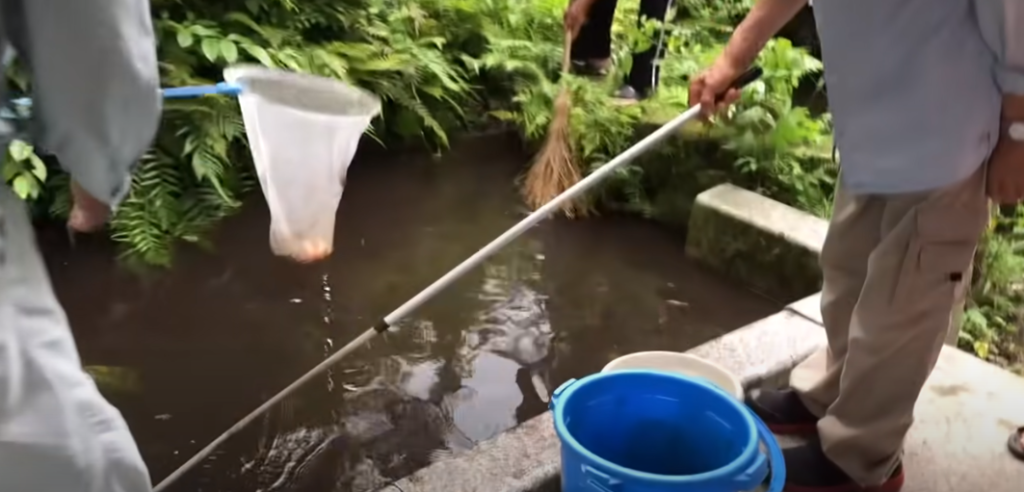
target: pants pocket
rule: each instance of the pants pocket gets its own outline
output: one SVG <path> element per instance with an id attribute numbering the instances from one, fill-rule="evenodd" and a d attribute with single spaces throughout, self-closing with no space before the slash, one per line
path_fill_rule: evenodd
<path id="1" fill-rule="evenodd" d="M 967 277 L 974 254 L 977 242 L 972 240 L 948 241 L 939 241 L 922 237 L 916 237 L 911 239 L 901 266 L 894 296 L 894 302 L 897 307 L 909 308 L 920 306 L 926 309 L 945 309 L 947 303 L 951 309 L 959 289 L 966 288 L 970 281 Z"/>

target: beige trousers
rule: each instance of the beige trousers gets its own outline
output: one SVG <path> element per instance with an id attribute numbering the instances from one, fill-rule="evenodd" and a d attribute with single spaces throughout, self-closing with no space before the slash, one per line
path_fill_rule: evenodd
<path id="1" fill-rule="evenodd" d="M 985 165 L 971 176 L 946 188 L 920 193 L 889 195 L 852 195 L 838 188 L 833 215 L 820 260 L 824 279 L 821 308 L 828 339 L 827 350 L 808 359 L 795 369 L 790 381 L 810 410 L 820 417 L 818 428 L 825 454 L 863 487 L 882 484 L 896 468 L 905 437 L 913 421 L 913 408 L 951 330 L 951 316 L 970 283 L 970 268 L 977 243 L 989 220 L 985 183 Z"/>

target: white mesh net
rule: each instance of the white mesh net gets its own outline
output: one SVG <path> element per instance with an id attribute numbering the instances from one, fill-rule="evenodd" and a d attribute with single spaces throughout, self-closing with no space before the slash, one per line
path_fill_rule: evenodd
<path id="1" fill-rule="evenodd" d="M 328 256 L 333 249 L 335 216 L 344 188 L 346 174 L 361 137 L 380 110 L 380 100 L 370 93 L 335 80 L 254 66 L 236 66 L 225 69 L 224 76 L 227 82 L 239 84 L 243 88 L 239 101 L 258 177 L 270 211 L 270 244 L 274 253 L 304 262 L 314 261 Z"/>

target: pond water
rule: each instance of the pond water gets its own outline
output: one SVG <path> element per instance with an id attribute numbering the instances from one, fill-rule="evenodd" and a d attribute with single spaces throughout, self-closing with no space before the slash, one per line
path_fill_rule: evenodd
<path id="1" fill-rule="evenodd" d="M 685 260 L 683 234 L 630 218 L 604 217 L 588 221 L 547 221 L 432 301 L 390 333 L 363 348 L 238 435 L 171 489 L 184 492 L 371 490 L 454 453 L 460 453 L 546 410 L 547 393 L 569 378 L 595 372 L 615 356 L 639 350 L 685 350 L 778 310 L 777 305 Z M 111 244 L 101 237 L 80 238 L 72 249 L 63 231 L 44 228 L 39 233 L 57 292 L 71 321 L 83 359 L 104 392 L 126 417 L 157 482 L 234 422 L 524 216 L 513 182 L 525 158 L 508 138 L 496 136 L 459 143 L 440 160 L 416 153 L 363 152 L 353 165 L 339 212 L 335 253 L 324 263 L 302 266 L 271 256 L 268 243 L 268 214 L 258 199 L 216 231 L 213 251 L 182 248 L 171 271 L 143 276 L 118 267 Z"/>

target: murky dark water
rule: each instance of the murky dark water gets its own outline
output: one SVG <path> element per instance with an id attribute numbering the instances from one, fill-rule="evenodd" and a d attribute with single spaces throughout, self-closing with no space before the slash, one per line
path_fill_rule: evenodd
<path id="1" fill-rule="evenodd" d="M 776 306 L 686 261 L 681 234 L 633 219 L 603 218 L 592 221 L 548 221 L 409 318 L 394 332 L 374 341 L 232 440 L 173 489 L 177 491 L 361 491 L 381 486 L 449 453 L 465 451 L 547 408 L 542 397 L 567 379 L 595 372 L 616 355 L 651 349 L 685 350 L 777 310 Z M 472 253 L 524 216 L 512 182 L 524 158 L 506 139 L 495 137 L 460 144 L 438 162 L 419 154 L 362 155 L 353 166 L 339 213 L 335 253 L 322 264 L 301 267 L 270 255 L 266 207 L 256 201 L 217 231 L 215 251 L 182 250 L 172 271 L 144 277 L 117 267 L 111 246 L 104 239 L 88 238 L 71 250 L 62 231 L 44 230 L 40 235 L 58 295 L 67 309 L 84 361 L 98 377 L 102 389 L 127 418 L 157 481 L 245 414 Z"/>

